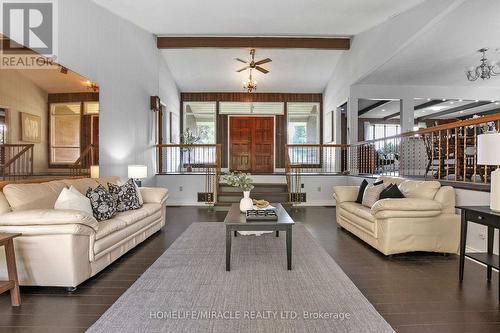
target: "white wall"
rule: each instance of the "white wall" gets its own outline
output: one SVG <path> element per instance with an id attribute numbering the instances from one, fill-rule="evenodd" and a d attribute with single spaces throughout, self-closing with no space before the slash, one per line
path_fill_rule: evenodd
<path id="1" fill-rule="evenodd" d="M 33 167 L 35 173 L 45 173 L 48 169 L 48 133 L 47 129 L 48 115 L 48 96 L 47 92 L 36 85 L 30 80 L 15 70 L 0 69 L 0 107 L 8 109 L 7 139 L 6 143 L 13 144 L 32 143 L 21 141 L 20 116 L 21 112 L 40 116 L 41 120 L 41 142 L 34 143 L 34 163 Z"/>
<path id="2" fill-rule="evenodd" d="M 149 174 L 154 176 L 155 156 L 155 116 L 150 109 L 150 96 L 158 95 L 174 109 L 178 109 L 178 92 L 169 71 L 162 65 L 163 60 L 156 46 L 156 40 L 154 36 L 129 22 L 117 16 L 88 0 L 59 0 L 59 63 L 98 83 L 100 88 L 100 162 L 102 175 L 115 175 L 126 177 L 128 164 L 144 164 L 148 166 Z M 148 179 L 145 183 L 154 183 L 154 179 Z"/>
<path id="3" fill-rule="evenodd" d="M 352 42 L 351 49 L 342 55 L 323 94 L 323 109 L 325 113 L 336 109 L 336 107 L 347 101 L 350 95 L 351 86 L 381 66 L 418 36 L 444 17 L 447 13 L 458 5 L 463 0 L 433 0 L 428 1 L 400 14 L 373 28 L 355 36 Z M 340 142 L 340 131 L 336 130 L 336 141 Z M 335 115 L 335 119 L 339 120 L 339 115 Z M 329 133 L 329 128 L 324 133 Z"/>

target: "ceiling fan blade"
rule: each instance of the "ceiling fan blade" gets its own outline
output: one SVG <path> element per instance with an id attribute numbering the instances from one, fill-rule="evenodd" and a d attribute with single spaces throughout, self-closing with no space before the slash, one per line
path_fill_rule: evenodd
<path id="1" fill-rule="evenodd" d="M 249 68 L 250 68 L 250 66 L 246 66 L 236 71 L 237 72 L 241 72 Z"/>
<path id="2" fill-rule="evenodd" d="M 259 66 L 257 66 L 254 68 L 265 74 L 267 74 L 269 71 Z"/>
<path id="3" fill-rule="evenodd" d="M 271 62 L 273 61 L 269 58 L 267 58 L 262 60 L 261 60 L 255 63 L 255 65 L 260 65 Z"/>
<path id="4" fill-rule="evenodd" d="M 247 62 L 239 58 L 236 58 L 234 59 L 238 61 L 246 64 Z"/>

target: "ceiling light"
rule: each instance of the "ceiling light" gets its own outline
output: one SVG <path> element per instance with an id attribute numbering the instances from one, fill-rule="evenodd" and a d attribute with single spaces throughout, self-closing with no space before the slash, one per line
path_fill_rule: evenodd
<path id="1" fill-rule="evenodd" d="M 250 72 L 248 80 L 244 81 L 243 82 L 243 88 L 249 93 L 253 92 L 253 91 L 257 90 L 257 81 L 253 80 L 252 75 L 252 69 L 250 69 Z"/>
<path id="2" fill-rule="evenodd" d="M 94 92 L 97 92 L 99 89 L 98 85 L 96 85 L 98 84 L 89 80 L 88 79 L 85 83 L 85 86 L 86 84 L 88 90 L 90 90 Z"/>
<path id="3" fill-rule="evenodd" d="M 384 112 L 387 110 L 383 109 L 380 111 Z"/>
<path id="4" fill-rule="evenodd" d="M 464 113 L 464 111 L 462 110 L 460 111 L 458 112 L 460 113 Z"/>
<path id="5" fill-rule="evenodd" d="M 495 100 L 491 100 L 491 103 L 495 103 L 497 101 Z"/>
<path id="6" fill-rule="evenodd" d="M 500 102 L 495 102 L 495 105 L 499 105 L 500 103 Z"/>
<path id="7" fill-rule="evenodd" d="M 469 67 L 466 71 L 466 76 L 469 81 L 475 81 L 480 78 L 483 80 L 485 79 L 489 79 L 493 76 L 500 75 L 500 70 L 497 65 L 497 64 L 493 62 L 489 62 L 486 57 L 486 53 L 488 50 L 488 48 L 481 48 L 478 52 L 482 53 L 482 57 L 480 60 L 480 65 L 475 67 L 473 66 Z"/>
<path id="8" fill-rule="evenodd" d="M 452 101 L 449 103 L 452 105 L 455 103 Z"/>
<path id="9" fill-rule="evenodd" d="M 476 103 L 480 101 L 479 100 L 475 100 Z"/>
<path id="10" fill-rule="evenodd" d="M 463 100 L 461 99 L 459 99 L 458 102 L 463 102 Z"/>
<path id="11" fill-rule="evenodd" d="M 431 101 L 431 98 L 427 98 L 427 101 Z"/>
<path id="12" fill-rule="evenodd" d="M 442 99 L 443 103 L 444 102 L 448 101 L 446 99 Z"/>

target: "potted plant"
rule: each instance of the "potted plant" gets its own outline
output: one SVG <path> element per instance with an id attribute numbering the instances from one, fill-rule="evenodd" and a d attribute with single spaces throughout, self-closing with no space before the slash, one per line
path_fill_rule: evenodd
<path id="1" fill-rule="evenodd" d="M 197 143 L 200 139 L 200 137 L 195 135 L 194 134 L 190 129 L 187 129 L 182 135 L 182 143 L 186 145 L 193 145 Z M 193 148 L 191 147 L 190 147 L 183 148 L 183 151 L 187 151 L 188 155 L 188 159 L 187 172 L 192 172 L 191 159 L 191 152 Z"/>
<path id="2" fill-rule="evenodd" d="M 226 182 L 230 186 L 240 188 L 243 192 L 244 197 L 240 201 L 240 210 L 243 214 L 248 210 L 253 209 L 253 202 L 250 196 L 250 191 L 255 187 L 252 185 L 252 181 L 250 177 L 250 174 L 241 172 L 231 172 L 222 176 L 222 181 Z"/>

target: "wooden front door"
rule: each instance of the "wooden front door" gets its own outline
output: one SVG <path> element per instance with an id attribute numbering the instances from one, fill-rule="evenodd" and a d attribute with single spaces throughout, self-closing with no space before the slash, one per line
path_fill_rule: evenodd
<path id="1" fill-rule="evenodd" d="M 230 117 L 230 170 L 260 173 L 273 173 L 274 142 L 274 117 Z"/>

